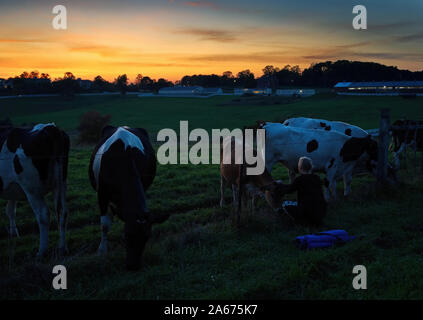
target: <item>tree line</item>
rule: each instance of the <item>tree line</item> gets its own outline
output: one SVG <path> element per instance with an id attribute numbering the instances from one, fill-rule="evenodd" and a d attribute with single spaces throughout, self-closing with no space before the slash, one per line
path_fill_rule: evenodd
<path id="1" fill-rule="evenodd" d="M 337 82 L 348 81 L 423 81 L 423 71 L 414 72 L 407 70 L 401 70 L 395 67 L 372 62 L 364 62 L 340 60 L 334 62 L 330 61 L 315 63 L 303 70 L 296 66 L 287 65 L 281 68 L 270 65 L 266 66 L 262 69 L 263 75 L 257 78 L 249 69 L 238 72 L 235 76 L 231 71 L 227 71 L 220 75 L 187 75 L 174 82 L 161 78 L 157 80 L 138 74 L 134 82 L 130 82 L 126 74 L 120 75 L 113 81 L 109 82 L 99 75 L 95 77 L 92 81 L 88 80 L 77 79 L 71 72 L 66 72 L 63 77 L 52 80 L 48 74 L 36 71 L 24 72 L 20 75 L 3 81 L 3 86 L 0 82 L 0 94 L 3 95 L 51 93 L 71 97 L 76 93 L 95 92 L 121 92 L 121 93 L 142 91 L 157 92 L 162 88 L 176 85 L 187 86 L 219 87 L 224 89 L 243 88 L 274 88 L 291 86 L 318 87 L 333 87 Z"/>

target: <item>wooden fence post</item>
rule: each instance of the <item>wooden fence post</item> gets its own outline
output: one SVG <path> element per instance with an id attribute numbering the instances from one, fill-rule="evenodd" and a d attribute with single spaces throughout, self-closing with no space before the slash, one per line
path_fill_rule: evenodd
<path id="1" fill-rule="evenodd" d="M 422 149 L 421 156 L 421 172 L 423 175 L 423 151 Z"/>
<path id="2" fill-rule="evenodd" d="M 378 182 L 386 182 L 387 178 L 388 164 L 388 156 L 389 140 L 390 118 L 390 109 L 381 109 L 380 122 L 379 132 L 378 153 L 377 176 Z"/>

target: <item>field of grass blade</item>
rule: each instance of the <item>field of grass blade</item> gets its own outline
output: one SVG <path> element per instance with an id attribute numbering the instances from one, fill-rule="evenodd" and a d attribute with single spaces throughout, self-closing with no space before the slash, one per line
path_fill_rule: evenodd
<path id="1" fill-rule="evenodd" d="M 124 262 L 125 254 L 121 222 L 115 217 L 110 235 L 108 256 L 97 256 L 96 251 L 100 241 L 100 221 L 96 195 L 90 186 L 87 173 L 91 148 L 73 145 L 70 154 L 67 201 L 69 210 L 68 237 L 69 254 L 64 258 L 58 258 L 55 248 L 58 242 L 57 222 L 53 209 L 51 195 L 48 199 L 51 215 L 48 256 L 38 263 L 34 258 L 38 248 L 39 234 L 34 215 L 26 202 L 19 202 L 17 210 L 17 225 L 21 236 L 16 239 L 9 238 L 7 228 L 9 223 L 4 211 L 6 201 L 0 200 L 0 299 L 273 299 L 423 299 L 423 184 L 422 175 L 414 169 L 411 153 L 407 169 L 400 172 L 401 183 L 397 186 L 380 188 L 369 175 L 353 179 L 351 196 L 345 200 L 342 196 L 342 182 L 338 186 L 339 199 L 330 205 L 324 227 L 317 229 L 292 225 L 289 220 L 272 212 L 262 199 L 255 214 L 244 208 L 239 229 L 234 224 L 231 203 L 231 192 L 227 188 L 225 208 L 219 208 L 220 184 L 218 165 L 159 165 L 155 181 L 147 193 L 150 212 L 168 212 L 171 216 L 165 223 L 153 227 L 153 233 L 146 247 L 141 270 L 135 273 L 126 271 Z M 276 120 L 291 115 L 314 115 L 322 118 L 343 120 L 368 128 L 378 127 L 378 108 L 392 105 L 394 119 L 404 113 L 410 117 L 422 118 L 421 99 L 411 101 L 379 98 L 341 98 L 327 95 L 287 104 L 264 106 L 218 106 L 230 98 L 225 97 L 214 100 L 201 99 L 202 107 L 198 108 L 198 99 L 166 99 L 148 102 L 141 99 L 127 98 L 77 98 L 71 106 L 54 105 L 56 101 L 39 98 L 30 100 L 27 107 L 21 100 L 11 103 L 9 113 L 15 124 L 26 122 L 56 122 L 71 132 L 75 129 L 79 114 L 85 110 L 98 109 L 103 113 L 112 112 L 113 124 L 126 124 L 145 127 L 154 132 L 163 127 L 174 127 L 181 120 L 193 120 L 193 127 L 220 128 L 227 127 L 232 128 L 262 119 Z M 344 229 L 359 238 L 343 246 L 319 250 L 299 251 L 292 242 L 297 236 L 330 229 Z M 68 275 L 68 290 L 57 291 L 52 288 L 52 267 L 57 264 L 66 265 Z M 367 290 L 354 290 L 352 286 L 354 265 L 366 265 L 368 278 Z M 275 178 L 287 180 L 287 171 L 279 165 L 272 173 Z M 334 98 L 343 109 L 335 108 Z M 172 112 L 170 108 L 179 108 L 179 114 Z M 212 113 L 225 108 L 221 115 Z M 360 112 L 354 112 L 356 106 L 360 106 Z"/>

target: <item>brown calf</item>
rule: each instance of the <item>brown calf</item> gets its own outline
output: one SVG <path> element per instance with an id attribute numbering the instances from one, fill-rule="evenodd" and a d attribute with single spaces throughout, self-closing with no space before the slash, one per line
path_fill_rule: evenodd
<path id="1" fill-rule="evenodd" d="M 281 208 L 282 200 L 282 194 L 279 182 L 275 181 L 267 170 L 265 169 L 263 173 L 259 175 L 246 175 L 245 171 L 246 165 L 241 164 L 243 159 L 237 159 L 242 155 L 236 155 L 235 153 L 236 145 L 241 146 L 242 142 L 230 136 L 224 139 L 220 149 L 220 165 L 221 183 L 221 195 L 220 206 L 223 207 L 224 203 L 224 191 L 227 185 L 232 186 L 233 198 L 233 203 L 234 207 L 238 204 L 237 219 L 239 225 L 241 206 L 241 196 L 249 194 L 252 199 L 252 209 L 254 209 L 256 198 L 264 192 L 266 200 L 272 209 L 277 210 Z M 230 164 L 223 163 L 223 152 L 228 146 L 230 142 L 231 159 Z"/>

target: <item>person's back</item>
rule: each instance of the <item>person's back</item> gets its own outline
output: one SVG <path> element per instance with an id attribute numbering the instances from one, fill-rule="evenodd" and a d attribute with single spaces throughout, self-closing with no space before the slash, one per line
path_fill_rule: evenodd
<path id="1" fill-rule="evenodd" d="M 327 205 L 323 195 L 322 184 L 320 177 L 312 173 L 312 163 L 310 158 L 302 157 L 299 161 L 299 172 L 302 174 L 296 178 L 292 184 L 285 186 L 284 193 L 291 193 L 297 191 L 297 205 L 295 206 L 291 205 L 285 206 L 285 210 L 298 222 L 314 225 L 320 225 L 326 213 Z"/>
<path id="2" fill-rule="evenodd" d="M 315 174 L 302 174 L 295 179 L 293 185 L 297 192 L 297 196 L 298 208 L 302 213 L 303 218 L 308 221 L 312 222 L 315 224 L 322 220 L 326 212 L 326 202 L 324 198 L 322 187 L 322 182 L 319 176 Z"/>

